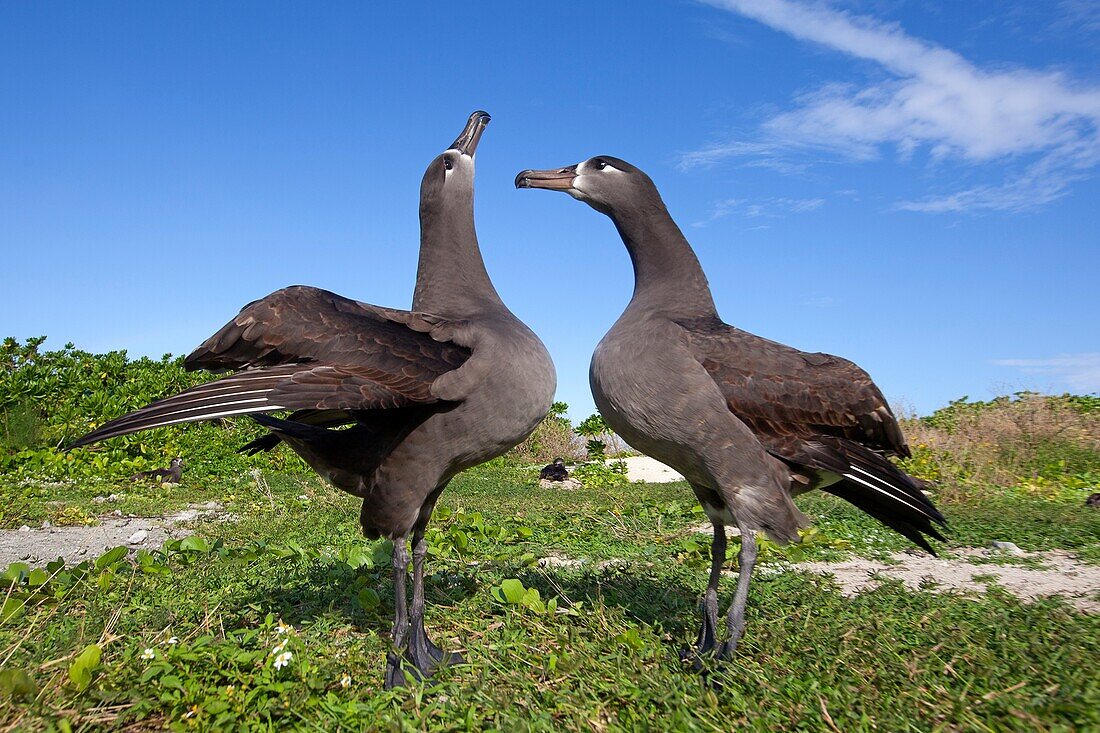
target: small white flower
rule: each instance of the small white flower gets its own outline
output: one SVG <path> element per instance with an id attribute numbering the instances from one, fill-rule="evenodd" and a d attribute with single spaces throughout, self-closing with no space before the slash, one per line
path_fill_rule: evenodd
<path id="1" fill-rule="evenodd" d="M 278 670 L 288 665 L 293 656 L 292 652 L 286 651 L 279 654 L 275 659 L 273 663 L 274 668 Z"/>
<path id="2" fill-rule="evenodd" d="M 349 674 L 344 674 L 340 680 L 340 686 L 345 689 L 350 687 L 352 680 Z"/>
<path id="3" fill-rule="evenodd" d="M 140 658 L 144 660 L 150 660 L 155 658 L 155 650 L 151 648 L 145 648 Z"/>
<path id="4" fill-rule="evenodd" d="M 274 647 L 271 652 L 272 655 L 276 655 L 284 651 L 285 647 L 287 646 L 288 640 L 284 638 L 281 642 Z"/>
<path id="5" fill-rule="evenodd" d="M 179 640 L 177 636 L 171 636 L 167 641 L 168 644 L 173 645 L 177 644 Z"/>
<path id="6" fill-rule="evenodd" d="M 281 620 L 275 628 L 275 632 L 280 635 L 286 634 L 290 632 L 293 628 L 292 626 L 286 625 Z"/>

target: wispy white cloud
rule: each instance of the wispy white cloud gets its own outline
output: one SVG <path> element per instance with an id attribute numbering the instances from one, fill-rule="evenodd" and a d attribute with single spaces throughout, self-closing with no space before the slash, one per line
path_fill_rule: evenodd
<path id="1" fill-rule="evenodd" d="M 1065 354 L 1043 359 L 1001 359 L 992 361 L 995 365 L 1016 368 L 1027 374 L 1038 375 L 1059 380 L 1075 391 L 1084 392 L 1093 392 L 1100 391 L 1100 353 L 1079 353 L 1077 354 Z"/>
<path id="2" fill-rule="evenodd" d="M 1095 33 L 1100 31 L 1100 3 L 1096 0 L 1061 0 L 1058 4 L 1058 15 L 1055 20 L 1055 27 L 1063 29 L 1071 28 L 1084 33 Z"/>
<path id="3" fill-rule="evenodd" d="M 825 204 L 825 200 L 820 198 L 800 199 L 778 197 L 752 201 L 734 198 L 726 199 L 715 204 L 707 218 L 692 223 L 693 227 L 700 228 L 720 219 L 733 215 L 744 219 L 778 218 L 788 214 L 800 214 L 817 210 Z M 752 228 L 767 228 L 767 225 L 760 225 Z"/>
<path id="4" fill-rule="evenodd" d="M 1001 165 L 1005 182 L 932 195 L 924 200 L 902 202 L 898 208 L 930 212 L 981 210 L 1016 211 L 1046 204 L 1065 194 L 1073 182 L 1090 174 L 1100 161 L 1100 88 L 1081 85 L 1060 72 L 1019 68 L 982 69 L 950 49 L 910 36 L 900 26 L 819 4 L 811 5 L 791 0 L 704 0 L 710 4 L 756 20 L 789 35 L 873 63 L 889 75 L 887 80 L 861 84 L 829 84 L 796 98 L 794 108 L 767 118 L 751 139 L 723 142 L 682 156 L 682 166 L 691 167 L 734 157 L 757 159 L 774 167 L 808 154 L 825 152 L 857 160 L 875 159 L 891 148 L 903 163 L 920 150 L 935 163 L 951 161 L 971 166 Z"/>

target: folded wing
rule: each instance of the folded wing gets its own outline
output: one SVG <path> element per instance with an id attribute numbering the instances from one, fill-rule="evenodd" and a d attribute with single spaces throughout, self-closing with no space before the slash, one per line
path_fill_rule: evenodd
<path id="1" fill-rule="evenodd" d="M 919 483 L 885 458 L 892 455 L 907 457 L 911 454 L 899 426 L 882 393 L 864 370 L 848 360 L 822 353 L 807 353 L 739 330 L 716 319 L 680 323 L 687 346 L 719 386 L 731 412 L 751 428 L 767 451 L 797 469 L 807 469 L 822 479 L 822 489 L 841 496 L 926 549 L 932 550 L 921 534 L 941 538 L 932 523 L 945 524 L 943 516 L 923 494 Z"/>

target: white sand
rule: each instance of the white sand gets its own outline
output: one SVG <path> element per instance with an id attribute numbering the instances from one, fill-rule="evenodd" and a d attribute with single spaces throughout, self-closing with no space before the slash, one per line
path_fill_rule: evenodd
<path id="1" fill-rule="evenodd" d="M 686 480 L 683 476 L 668 466 L 648 456 L 631 456 L 623 459 L 627 465 L 627 476 L 632 481 L 642 481 L 648 483 L 666 483 Z"/>

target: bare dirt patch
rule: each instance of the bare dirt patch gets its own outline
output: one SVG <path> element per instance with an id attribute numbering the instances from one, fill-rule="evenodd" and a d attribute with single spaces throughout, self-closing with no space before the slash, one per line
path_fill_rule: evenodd
<path id="1" fill-rule="evenodd" d="M 1025 559 L 1031 566 L 975 562 L 980 559 L 998 557 L 998 552 L 976 548 L 963 548 L 940 558 L 922 554 L 893 553 L 891 564 L 855 557 L 839 562 L 808 562 L 791 565 L 791 569 L 832 576 L 843 594 L 849 597 L 874 588 L 882 581 L 888 579 L 901 580 L 908 588 L 940 592 L 961 592 L 965 594 L 985 594 L 989 583 L 995 583 L 1022 600 L 1029 601 L 1042 597 L 1061 596 L 1077 610 L 1088 613 L 1100 613 L 1100 567 L 1081 563 L 1071 554 L 1062 550 L 1024 553 L 1009 559 Z"/>
<path id="2" fill-rule="evenodd" d="M 643 455 L 627 457 L 622 459 L 627 465 L 627 478 L 632 481 L 642 481 L 648 483 L 667 483 L 685 480 L 683 476 L 673 469 L 651 457 Z"/>
<path id="3" fill-rule="evenodd" d="M 162 517 L 125 517 L 109 516 L 100 518 L 97 525 L 87 526 L 27 528 L 0 531 L 0 569 L 15 561 L 27 562 L 33 565 L 52 561 L 60 557 L 69 563 L 76 563 L 88 558 L 94 558 L 106 550 L 118 546 L 127 546 L 134 550 L 158 548 L 170 538 L 187 534 L 183 525 L 198 519 L 226 518 L 220 505 L 214 501 Z"/>

